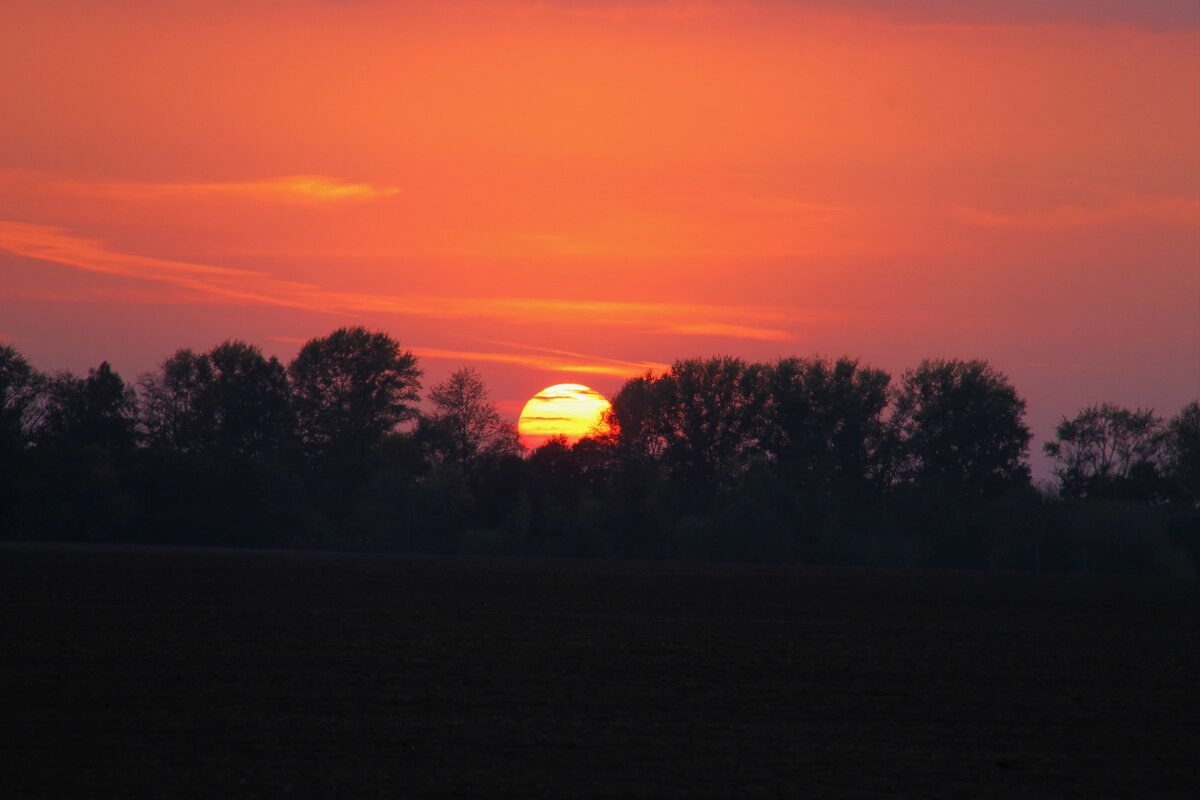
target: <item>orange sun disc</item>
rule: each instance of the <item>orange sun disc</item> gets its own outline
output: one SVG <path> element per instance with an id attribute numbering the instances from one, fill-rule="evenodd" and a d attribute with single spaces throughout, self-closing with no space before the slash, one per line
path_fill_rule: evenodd
<path id="1" fill-rule="evenodd" d="M 603 431 L 603 414 L 612 406 L 602 394 L 582 384 L 556 384 L 540 391 L 525 404 L 518 421 L 518 430 L 523 444 L 530 449 L 535 449 L 554 437 L 563 436 L 572 444 L 585 436 Z"/>

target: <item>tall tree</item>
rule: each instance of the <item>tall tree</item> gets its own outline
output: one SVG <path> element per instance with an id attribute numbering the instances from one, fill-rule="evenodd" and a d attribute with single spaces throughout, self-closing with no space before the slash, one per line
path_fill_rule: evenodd
<path id="1" fill-rule="evenodd" d="M 766 367 L 731 356 L 676 361 L 667 372 L 654 382 L 654 412 L 649 418 L 649 429 L 661 440 L 665 460 L 677 483 L 691 501 L 699 502 L 711 499 L 716 491 L 731 484 L 762 441 L 764 416 L 767 400 Z"/>
<path id="2" fill-rule="evenodd" d="M 421 371 L 413 353 L 401 350 L 397 342 L 385 333 L 355 327 L 338 329 L 327 336 L 308 341 L 288 368 L 300 431 L 307 447 L 318 457 L 338 456 L 339 460 L 360 458 L 380 443 L 383 437 L 403 422 L 414 419 L 417 414 L 414 404 L 419 397 Z"/>
<path id="3" fill-rule="evenodd" d="M 896 398 L 891 424 L 899 447 L 901 477 L 923 486 L 965 496 L 995 493 L 1015 483 L 1029 482 L 1027 455 L 1031 434 L 1024 422 L 1026 404 L 1003 374 L 981 360 L 927 360 L 904 374 Z"/>
<path id="4" fill-rule="evenodd" d="M 654 421 L 658 413 L 658 400 L 656 396 L 656 378 L 650 371 L 641 376 L 627 380 L 611 401 L 611 407 L 605 412 L 604 425 L 605 433 L 593 438 L 610 446 L 620 454 L 624 461 L 649 459 L 660 456 L 665 445 L 658 432 Z"/>
<path id="5" fill-rule="evenodd" d="M 1193 401 L 1187 405 L 1169 422 L 1167 442 L 1167 465 L 1171 479 L 1184 493 L 1193 504 L 1200 504 L 1200 401 Z"/>
<path id="6" fill-rule="evenodd" d="M 41 396 L 45 383 L 44 379 L 16 349 L 9 345 L 0 344 L 0 536 L 12 535 L 18 525 L 14 509 L 22 497 L 27 495 L 26 487 L 20 486 L 22 475 L 26 474 L 27 446 L 36 425 Z"/>
<path id="7" fill-rule="evenodd" d="M 157 371 L 142 375 L 138 382 L 141 398 L 141 417 L 150 444 L 185 453 L 205 450 L 211 445 L 215 423 L 215 409 L 212 402 L 211 390 L 213 375 L 211 359 L 205 354 L 198 354 L 190 349 L 180 349 L 162 362 Z"/>
<path id="8" fill-rule="evenodd" d="M 289 437 L 291 422 L 290 390 L 285 369 L 274 357 L 266 359 L 258 347 L 241 341 L 227 341 L 205 353 L 196 353 L 189 349 L 181 349 L 163 362 L 158 371 L 142 376 L 139 382 L 142 400 L 142 417 L 150 442 L 181 452 L 218 452 L 246 456 L 280 447 Z"/>
<path id="9" fill-rule="evenodd" d="M 136 441 L 137 401 L 134 391 L 105 360 L 98 368 L 89 370 L 87 378 L 78 378 L 68 373 L 58 376 L 51 381 L 48 393 L 45 422 L 43 428 L 44 434 L 50 442 L 68 446 L 97 446 L 114 452 L 131 448 Z"/>
<path id="10" fill-rule="evenodd" d="M 215 411 L 215 433 L 217 446 L 227 452 L 247 456 L 278 449 L 291 439 L 294 423 L 286 370 L 275 357 L 265 358 L 259 347 L 240 341 L 225 341 L 207 354 L 212 365 L 211 404 Z"/>
<path id="11" fill-rule="evenodd" d="M 888 389 L 890 377 L 886 372 L 861 366 L 856 360 L 842 358 L 833 363 L 823 359 L 785 358 L 776 363 L 769 373 L 770 398 L 766 446 L 793 482 L 828 494 L 836 484 L 859 483 L 880 477 L 883 466 L 886 426 L 883 415 L 889 401 Z"/>
<path id="12" fill-rule="evenodd" d="M 490 401 L 486 386 L 477 371 L 470 367 L 465 367 L 454 372 L 448 379 L 432 388 L 428 394 L 434 411 L 422 421 L 423 430 L 435 453 L 444 460 L 453 464 L 465 475 L 473 473 L 481 460 L 489 457 L 518 454 L 522 449 L 515 426 L 501 417 L 495 405 Z"/>
<path id="13" fill-rule="evenodd" d="M 18 450 L 23 447 L 33 425 L 38 398 L 44 386 L 44 379 L 14 347 L 0 344 L 0 458 L 9 450 Z"/>

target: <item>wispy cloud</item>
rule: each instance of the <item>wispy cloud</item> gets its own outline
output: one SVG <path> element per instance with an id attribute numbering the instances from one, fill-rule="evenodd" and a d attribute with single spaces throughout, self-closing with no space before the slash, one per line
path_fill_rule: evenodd
<path id="1" fill-rule="evenodd" d="M 535 370 L 626 377 L 639 375 L 649 370 L 664 371 L 668 365 L 652 362 L 622 362 L 614 363 L 609 359 L 580 356 L 570 359 L 525 354 L 487 351 L 474 351 L 434 348 L 417 346 L 411 349 L 420 357 L 433 360 L 473 361 L 507 364 Z"/>
<path id="2" fill-rule="evenodd" d="M 148 182 L 51 180 L 44 183 L 45 189 L 55 194 L 108 199 L 119 201 L 189 200 L 240 200 L 271 203 L 334 203 L 377 200 L 399 194 L 401 190 L 394 186 L 352 181 L 321 175 L 290 175 L 243 181 L 217 182 Z"/>
<path id="3" fill-rule="evenodd" d="M 1133 196 L 1114 201 L 1086 204 L 1065 204 L 1034 212 L 1020 213 L 997 213 L 975 208 L 961 206 L 954 209 L 954 216 L 963 223 L 978 227 L 1041 230 L 1051 231 L 1143 221 L 1192 226 L 1200 225 L 1200 199 L 1184 196 L 1156 195 L 1152 196 Z"/>
<path id="4" fill-rule="evenodd" d="M 568 359 L 551 355 L 532 355 L 528 353 L 514 352 L 449 349 L 417 345 L 409 348 L 416 355 L 424 359 L 474 362 L 497 363 L 541 371 L 610 376 L 625 378 L 643 374 L 648 370 L 665 371 L 669 365 L 655 362 L 634 362 L 575 353 L 570 353 Z M 274 335 L 266 337 L 272 341 L 288 344 L 303 345 L 308 339 L 293 336 Z M 518 349 L 523 346 L 514 344 Z"/>
<path id="5" fill-rule="evenodd" d="M 647 333 L 714 336 L 779 341 L 791 339 L 784 326 L 806 321 L 833 321 L 844 312 L 742 305 L 636 302 L 579 299 L 468 297 L 372 294 L 334 291 L 309 283 L 284 280 L 264 272 L 118 252 L 104 244 L 53 227 L 14 221 L 0 221 L 0 249 L 26 258 L 68 266 L 75 269 L 156 284 L 169 290 L 149 302 L 264 305 L 340 314 L 384 313 L 426 318 L 449 319 L 475 318 L 518 323 L 584 324 L 640 330 Z M 569 362 L 575 354 L 564 352 L 543 353 L 557 364 Z M 611 364 L 625 373 L 627 364 Z"/>
<path id="6" fill-rule="evenodd" d="M 661 333 L 694 336 L 707 336 L 727 338 L 740 338 L 764 341 L 792 341 L 794 337 L 785 330 L 755 327 L 722 323 L 697 323 L 675 325 L 657 331 Z"/>

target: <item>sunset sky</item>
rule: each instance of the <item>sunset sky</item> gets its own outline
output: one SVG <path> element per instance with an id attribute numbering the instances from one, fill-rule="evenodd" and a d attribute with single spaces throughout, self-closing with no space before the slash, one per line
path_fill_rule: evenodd
<path id="1" fill-rule="evenodd" d="M 1084 404 L 1106 400 L 1173 413 L 1200 393 L 1200 5 L 1193 0 L 880 0 L 761 2 L 447 2 L 272 0 L 0 0 L 0 335 L 42 369 L 83 371 L 106 358 L 130 380 L 179 347 L 207 348 L 227 338 L 244 338 L 287 361 L 306 339 L 350 323 L 386 330 L 419 356 L 429 386 L 459 366 L 476 365 L 513 421 L 530 395 L 553 383 L 583 383 L 610 394 L 629 376 L 686 356 L 849 354 L 898 374 L 924 357 L 982 357 L 1006 372 L 1029 402 L 1029 421 L 1040 438 Z"/>

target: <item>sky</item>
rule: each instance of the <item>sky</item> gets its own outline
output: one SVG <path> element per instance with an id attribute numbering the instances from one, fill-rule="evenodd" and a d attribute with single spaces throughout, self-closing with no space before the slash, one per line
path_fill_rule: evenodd
<path id="1" fill-rule="evenodd" d="M 465 364 L 479 368 L 502 412 L 514 421 L 528 398 L 551 383 L 582 383 L 611 395 L 627 377 L 692 356 L 851 355 L 897 376 L 927 357 L 985 358 L 1008 375 L 1028 402 L 1028 421 L 1040 440 L 1085 404 L 1107 401 L 1172 413 L 1200 394 L 1200 5 L 1190 0 L 847 0 L 496 2 L 407 3 L 384 0 L 105 0 L 0 0 L 0 336 L 42 369 L 84 371 L 106 359 L 131 380 L 176 350 L 243 338 L 288 361 L 305 340 L 348 324 L 385 330 L 419 356 L 428 387 Z"/>

